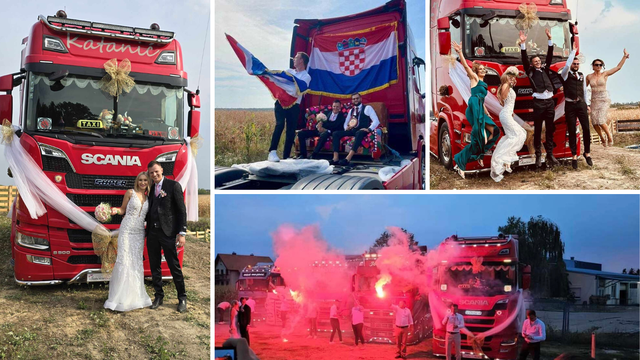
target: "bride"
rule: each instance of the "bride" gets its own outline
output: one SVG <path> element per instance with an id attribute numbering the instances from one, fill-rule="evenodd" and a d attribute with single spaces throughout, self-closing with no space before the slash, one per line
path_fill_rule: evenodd
<path id="1" fill-rule="evenodd" d="M 124 215 L 120 228 L 118 238 L 118 249 L 117 256 L 109 286 L 109 296 L 103 307 L 116 311 L 128 311 L 150 306 L 152 303 L 146 291 L 144 284 L 143 253 L 145 240 L 145 233 L 144 222 L 149 208 L 147 199 L 149 180 L 147 172 L 142 172 L 135 178 L 134 189 L 127 190 L 121 208 L 112 208 L 112 215 Z"/>
<path id="2" fill-rule="evenodd" d="M 522 147 L 526 139 L 526 131 L 513 119 L 513 113 L 516 95 L 513 89 L 516 83 L 516 78 L 518 71 L 516 67 L 510 66 L 501 77 L 501 85 L 498 91 L 497 96 L 503 106 L 499 116 L 500 122 L 503 127 L 505 134 L 500 140 L 492 156 L 491 165 L 491 177 L 497 182 L 502 181 L 504 171 L 511 172 L 511 164 L 519 159 L 517 153 Z"/>

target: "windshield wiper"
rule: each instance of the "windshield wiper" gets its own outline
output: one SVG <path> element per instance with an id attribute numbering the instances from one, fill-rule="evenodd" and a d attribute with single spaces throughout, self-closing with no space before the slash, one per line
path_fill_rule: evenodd
<path id="1" fill-rule="evenodd" d="M 164 143 L 166 140 L 164 137 L 156 135 L 144 134 L 134 133 L 130 133 L 132 134 L 125 134 L 134 137 L 139 137 L 151 139 L 156 140 L 162 140 Z"/>
<path id="2" fill-rule="evenodd" d="M 69 133 L 85 135 L 93 136 L 101 138 L 103 138 L 103 136 L 97 133 L 76 130 L 66 129 L 51 129 L 46 132 L 61 133 Z"/>

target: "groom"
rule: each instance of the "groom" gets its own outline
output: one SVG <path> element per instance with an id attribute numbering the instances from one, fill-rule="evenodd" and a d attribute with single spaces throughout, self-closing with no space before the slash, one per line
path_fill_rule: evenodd
<path id="1" fill-rule="evenodd" d="M 152 274 L 152 280 L 155 291 L 155 298 L 150 309 L 155 309 L 162 305 L 164 297 L 161 268 L 161 249 L 163 252 L 177 291 L 179 301 L 177 311 L 181 313 L 186 312 L 186 294 L 184 280 L 177 253 L 177 248 L 181 248 L 185 245 L 186 225 L 186 209 L 181 185 L 177 182 L 163 177 L 163 167 L 156 161 L 151 161 L 148 165 L 148 172 L 152 182 L 149 196 L 150 206 L 146 219 L 147 223 L 146 233 L 149 261 Z"/>

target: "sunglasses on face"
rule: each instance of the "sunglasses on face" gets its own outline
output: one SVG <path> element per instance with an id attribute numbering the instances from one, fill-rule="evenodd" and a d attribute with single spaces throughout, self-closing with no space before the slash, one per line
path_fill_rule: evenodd
<path id="1" fill-rule="evenodd" d="M 593 66 L 597 67 L 601 67 L 604 65 L 602 64 L 593 64 Z"/>

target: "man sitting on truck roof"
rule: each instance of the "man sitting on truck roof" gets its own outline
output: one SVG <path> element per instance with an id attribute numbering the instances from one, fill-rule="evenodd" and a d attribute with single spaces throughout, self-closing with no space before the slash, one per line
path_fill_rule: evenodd
<path id="1" fill-rule="evenodd" d="M 353 105 L 352 109 L 348 111 L 344 124 L 344 131 L 337 131 L 333 133 L 333 159 L 330 164 L 334 165 L 349 166 L 351 160 L 357 151 L 363 140 L 368 134 L 376 129 L 380 123 L 377 115 L 372 107 L 361 103 L 362 99 L 360 93 L 354 93 L 351 97 Z M 339 154 L 340 140 L 347 136 L 355 136 L 352 149 L 349 152 L 345 159 L 339 161 Z"/>
<path id="2" fill-rule="evenodd" d="M 286 127 L 285 140 L 283 154 L 283 159 L 289 158 L 291 149 L 295 138 L 295 131 L 297 127 L 297 122 L 299 117 L 300 105 L 303 96 L 301 93 L 296 102 L 292 107 L 285 109 L 281 106 L 280 102 L 276 100 L 275 109 L 276 125 L 272 137 L 267 161 L 276 162 L 280 160 L 277 155 L 277 148 L 286 123 Z M 286 70 L 288 73 L 305 82 L 309 85 L 312 80 L 306 69 L 309 62 L 309 55 L 303 52 L 298 52 L 293 59 L 295 69 Z"/>
<path id="3" fill-rule="evenodd" d="M 341 111 L 341 101 L 336 99 L 333 103 L 331 112 L 324 113 L 326 120 L 317 122 L 317 130 L 302 130 L 298 132 L 298 136 L 300 145 L 300 159 L 307 159 L 307 154 L 306 139 L 313 137 L 320 136 L 312 155 L 312 159 L 317 159 L 319 153 L 333 132 L 342 130 L 343 128 L 345 116 Z"/>

